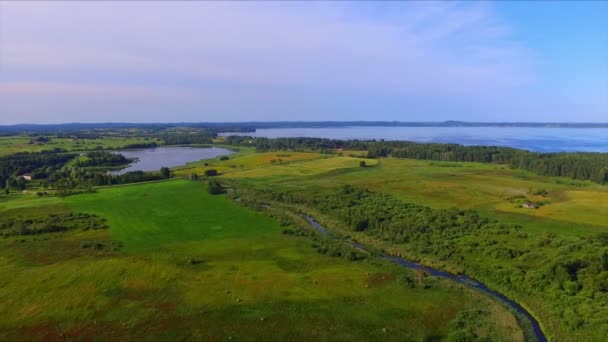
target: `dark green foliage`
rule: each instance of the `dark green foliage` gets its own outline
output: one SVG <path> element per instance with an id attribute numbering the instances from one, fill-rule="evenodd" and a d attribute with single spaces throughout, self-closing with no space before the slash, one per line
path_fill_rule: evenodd
<path id="1" fill-rule="evenodd" d="M 11 236 L 38 235 L 38 234 L 59 232 L 77 229 L 87 230 L 92 229 L 102 229 L 107 228 L 104 219 L 94 215 L 83 213 L 69 213 L 71 214 L 55 215 L 51 214 L 44 217 L 36 218 L 10 218 L 0 221 L 0 236 L 6 237 Z"/>
<path id="2" fill-rule="evenodd" d="M 125 149 L 135 149 L 152 148 L 156 147 L 159 145 L 155 142 L 151 142 L 149 143 L 142 143 L 132 144 L 126 145 L 121 148 Z"/>
<path id="3" fill-rule="evenodd" d="M 221 155 L 220 160 L 223 161 L 229 160 L 229 157 L 227 156 L 222 156 Z"/>
<path id="4" fill-rule="evenodd" d="M 318 253 L 334 257 L 339 257 L 351 261 L 356 261 L 365 259 L 367 255 L 354 248 L 349 242 L 331 238 L 321 235 L 308 229 L 304 229 L 296 225 L 290 220 L 284 217 L 279 217 L 280 226 L 289 227 L 282 230 L 283 234 L 295 236 L 302 236 L 309 237 L 313 241 L 312 246 Z"/>
<path id="5" fill-rule="evenodd" d="M 448 337 L 446 341 L 455 342 L 484 341 L 490 342 L 494 340 L 493 338 L 498 339 L 502 336 L 493 336 L 486 331 L 485 334 L 488 335 L 483 338 L 479 335 L 479 331 L 484 331 L 490 327 L 480 327 L 480 324 L 487 323 L 487 317 L 490 317 L 490 312 L 479 310 L 473 310 L 471 311 L 465 311 L 459 312 L 456 318 L 452 323 L 454 328 Z"/>
<path id="6" fill-rule="evenodd" d="M 80 246 L 84 249 L 103 250 L 110 250 L 117 251 L 121 249 L 122 248 L 122 244 L 121 242 L 111 241 L 83 241 Z"/>
<path id="7" fill-rule="evenodd" d="M 198 174 L 194 173 L 191 173 L 189 177 L 189 179 L 193 181 L 197 181 L 199 178 Z"/>
<path id="8" fill-rule="evenodd" d="M 207 169 L 209 170 L 205 170 L 204 174 L 209 177 L 212 176 L 216 176 L 218 175 L 218 171 L 214 169 Z"/>
<path id="9" fill-rule="evenodd" d="M 46 178 L 50 172 L 62 167 L 69 161 L 75 158 L 77 154 L 58 153 L 64 151 L 58 150 L 50 152 L 28 153 L 18 153 L 0 158 L 0 188 L 10 187 L 21 190 L 25 189 L 25 183 L 22 178 L 19 182 L 19 176 L 28 173 L 33 173 L 34 178 Z"/>
<path id="10" fill-rule="evenodd" d="M 386 240 L 402 242 L 421 240 L 425 241 L 429 235 L 446 237 L 459 236 L 468 232 L 487 229 L 495 230 L 500 229 L 512 230 L 520 227 L 503 225 L 495 221 L 480 217 L 475 211 L 451 209 L 445 210 L 438 210 L 427 207 L 402 202 L 388 195 L 357 189 L 350 186 L 345 186 L 335 192 L 294 197 L 294 194 L 276 193 L 271 194 L 272 200 L 305 203 L 319 209 L 323 213 L 338 218 L 355 231 L 363 231 Z"/>
<path id="11" fill-rule="evenodd" d="M 460 161 L 507 164 L 514 168 L 523 169 L 547 176 L 563 176 L 583 180 L 590 180 L 600 183 L 608 182 L 608 154 L 604 153 L 538 153 L 504 147 L 488 146 L 465 146 L 454 144 L 421 144 L 405 142 L 392 142 L 381 144 L 370 144 L 368 151 L 368 157 L 387 157 L 434 160 L 443 161 Z"/>
<path id="12" fill-rule="evenodd" d="M 220 194 L 224 192 L 224 190 L 221 185 L 217 180 L 218 179 L 210 179 L 208 182 L 208 188 L 207 186 L 208 193 L 212 194 L 213 195 Z"/>
<path id="13" fill-rule="evenodd" d="M 263 138 L 255 138 L 247 136 L 230 136 L 226 138 L 225 143 L 230 145 L 249 146 L 254 146 L 258 152 L 277 151 L 282 150 L 305 151 L 311 151 L 330 152 L 336 149 L 342 148 L 346 149 L 363 150 L 367 149 L 368 142 L 364 142 L 355 140 L 337 140 L 317 138 L 277 138 L 273 139 Z"/>
<path id="14" fill-rule="evenodd" d="M 115 166 L 126 165 L 132 162 L 121 154 L 116 153 L 112 153 L 101 151 L 96 151 L 87 153 L 87 159 L 83 161 L 77 160 L 76 165 L 80 167 L 103 166 L 111 167 Z"/>
<path id="15" fill-rule="evenodd" d="M 131 171 L 133 172 L 128 172 L 121 175 L 114 175 L 102 173 L 97 173 L 93 174 L 90 180 L 91 184 L 98 186 L 106 185 L 123 184 L 135 183 L 149 181 L 164 179 L 159 174 L 149 173 L 141 171 Z"/>
<path id="16" fill-rule="evenodd" d="M 167 133 L 162 135 L 161 138 L 162 142 L 166 145 L 176 145 L 199 144 L 208 144 L 212 143 L 212 138 L 216 135 L 211 130 L 202 129 L 197 132 L 185 132 Z"/>
<path id="17" fill-rule="evenodd" d="M 534 190 L 534 189 L 531 188 L 529 191 L 530 194 L 538 196 L 547 197 L 549 194 L 547 190 L 543 188 Z"/>
<path id="18" fill-rule="evenodd" d="M 44 136 L 39 136 L 34 138 L 29 141 L 29 144 L 45 144 L 50 142 L 52 140 L 48 137 Z"/>
<path id="19" fill-rule="evenodd" d="M 361 166 L 359 167 L 366 167 L 366 162 L 364 161 L 360 161 L 359 165 Z"/>
<path id="20" fill-rule="evenodd" d="M 166 179 L 170 178 L 171 176 L 171 172 L 169 168 L 165 167 L 162 167 L 161 166 L 160 171 L 161 178 Z"/>

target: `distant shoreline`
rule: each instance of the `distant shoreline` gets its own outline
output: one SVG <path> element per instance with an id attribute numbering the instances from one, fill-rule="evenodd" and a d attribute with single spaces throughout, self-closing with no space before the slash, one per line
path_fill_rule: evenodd
<path id="1" fill-rule="evenodd" d="M 387 121 L 265 121 L 249 121 L 247 122 L 188 122 L 166 123 L 73 123 L 51 124 L 26 124 L 0 125 L 0 132 L 30 131 L 31 132 L 53 130 L 111 129 L 130 128 L 151 128 L 178 127 L 182 126 L 213 129 L 218 131 L 237 130 L 244 132 L 253 132 L 257 129 L 278 128 L 293 128 L 356 127 L 470 127 L 522 127 L 545 128 L 608 128 L 608 123 L 592 123 L 528 122 L 471 122 L 459 121 L 425 122 Z"/>

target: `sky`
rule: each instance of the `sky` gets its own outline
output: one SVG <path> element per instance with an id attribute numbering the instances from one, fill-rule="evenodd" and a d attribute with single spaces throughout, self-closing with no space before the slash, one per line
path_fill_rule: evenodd
<path id="1" fill-rule="evenodd" d="M 608 122 L 608 1 L 532 1 L 342 2 L 183 2 L 0 1 L 0 124 L 86 122 L 207 122 L 262 121 L 438 121 L 453 120 L 487 122 Z"/>

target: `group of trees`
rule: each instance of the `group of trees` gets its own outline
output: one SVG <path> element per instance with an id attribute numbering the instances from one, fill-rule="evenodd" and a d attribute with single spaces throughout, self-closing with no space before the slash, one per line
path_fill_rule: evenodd
<path id="1" fill-rule="evenodd" d="M 161 167 L 159 173 L 138 171 L 127 172 L 119 175 L 107 173 L 95 173 L 90 181 L 93 186 L 98 186 L 135 183 L 167 179 L 171 177 L 171 172 L 169 168 L 165 167 Z"/>
<path id="2" fill-rule="evenodd" d="M 472 231 L 501 229 L 508 230 L 516 230 L 522 227 L 501 224 L 496 221 L 481 217 L 474 210 L 443 209 L 441 210 L 404 202 L 385 194 L 371 192 L 346 185 L 335 191 L 327 193 L 307 195 L 302 193 L 274 192 L 269 192 L 271 200 L 292 203 L 304 204 L 318 209 L 323 213 L 339 219 L 354 231 L 366 232 L 382 239 L 400 243 L 411 241 L 426 240 L 430 237 L 445 238 L 462 235 Z"/>
<path id="3" fill-rule="evenodd" d="M 176 145 L 199 144 L 208 144 L 212 143 L 212 139 L 215 137 L 215 133 L 209 130 L 202 129 L 195 132 L 185 132 L 165 133 L 160 136 L 161 141 L 166 145 Z"/>
<path id="4" fill-rule="evenodd" d="M 129 159 L 123 155 L 118 153 L 113 153 L 102 151 L 94 151 L 86 154 L 86 159 L 82 160 L 76 160 L 76 166 L 81 167 L 112 167 L 116 166 L 127 165 L 133 161 Z"/>
<path id="5" fill-rule="evenodd" d="M 355 150 L 366 150 L 369 142 L 354 140 L 338 140 L 318 138 L 276 138 L 272 139 L 266 138 L 255 138 L 247 136 L 228 136 L 225 140 L 225 144 L 241 146 L 254 146 L 258 152 L 285 150 L 302 151 L 319 151 L 323 153 L 331 153 L 333 150 L 341 148 Z"/>
<path id="6" fill-rule="evenodd" d="M 25 180 L 21 176 L 30 173 L 33 178 L 45 178 L 56 169 L 63 167 L 66 163 L 75 158 L 78 154 L 68 153 L 63 153 L 62 149 L 53 151 L 30 153 L 26 152 L 13 154 L 8 156 L 0 157 L 0 189 L 11 188 L 21 190 L 25 189 Z"/>
<path id="7" fill-rule="evenodd" d="M 106 224 L 106 220 L 95 215 L 84 213 L 70 213 L 58 215 L 53 214 L 32 218 L 15 218 L 13 217 L 0 219 L 0 236 L 4 237 L 13 236 L 33 235 L 58 232 L 77 229 L 87 230 L 92 229 L 102 229 L 107 228 Z"/>
<path id="8" fill-rule="evenodd" d="M 454 144 L 421 144 L 406 142 L 391 142 L 370 145 L 368 149 L 368 157 L 386 157 L 420 159 L 444 161 L 458 161 L 506 164 L 513 168 L 523 169 L 547 176 L 563 176 L 581 180 L 590 180 L 600 183 L 608 182 L 608 154 L 604 153 L 539 153 L 505 147 L 487 146 L 465 146 Z"/>

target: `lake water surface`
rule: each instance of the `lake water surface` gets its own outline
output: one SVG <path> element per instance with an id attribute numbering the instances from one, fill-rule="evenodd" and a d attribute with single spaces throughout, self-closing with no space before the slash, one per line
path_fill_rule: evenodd
<path id="1" fill-rule="evenodd" d="M 220 135 L 251 135 L 257 137 L 277 138 L 282 137 L 313 137 L 333 139 L 352 139 L 367 140 L 376 139 L 409 141 L 425 143 L 455 143 L 465 145 L 483 145 L 506 146 L 540 152 L 573 152 L 577 151 L 592 152 L 608 152 L 608 128 L 566 128 L 532 127 L 376 127 L 355 126 L 357 127 L 303 128 L 285 128 L 259 129 L 254 133 L 224 133 Z"/>
<path id="2" fill-rule="evenodd" d="M 122 170 L 112 172 L 112 174 L 123 174 L 132 171 L 158 171 L 162 167 L 174 167 L 184 165 L 189 162 L 198 161 L 202 159 L 208 159 L 233 153 L 233 151 L 223 148 L 213 147 L 209 148 L 179 147 L 158 147 L 144 149 L 116 151 L 128 158 L 137 158 L 138 160 Z"/>

